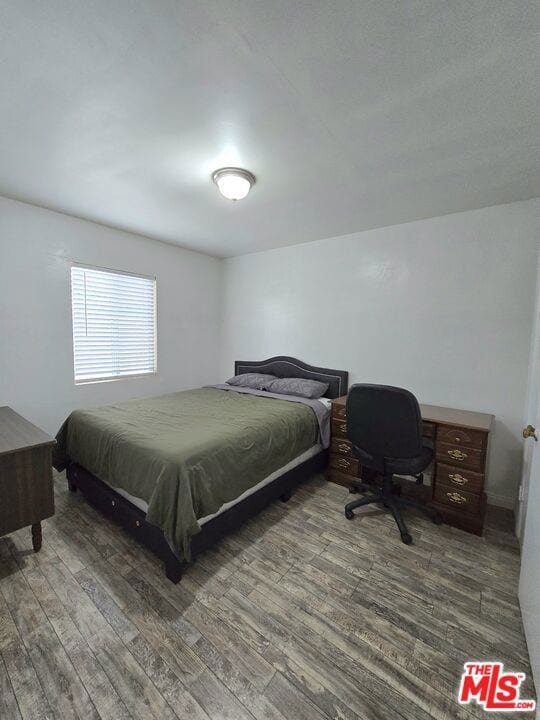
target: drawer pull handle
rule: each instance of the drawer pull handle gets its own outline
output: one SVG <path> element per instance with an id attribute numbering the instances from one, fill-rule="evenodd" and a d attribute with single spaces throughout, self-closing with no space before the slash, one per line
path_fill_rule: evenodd
<path id="1" fill-rule="evenodd" d="M 339 428 L 342 432 L 346 432 L 347 430 L 347 425 L 344 423 L 340 425 Z"/>
<path id="2" fill-rule="evenodd" d="M 350 466 L 350 462 L 347 460 L 343 458 L 339 458 L 337 461 L 337 464 L 341 467 L 345 468 L 349 468 Z"/>
<path id="3" fill-rule="evenodd" d="M 450 500 L 452 502 L 458 504 L 462 504 L 467 502 L 467 499 L 463 496 L 456 492 L 447 492 L 446 495 Z"/>
<path id="4" fill-rule="evenodd" d="M 448 451 L 448 455 L 453 459 L 458 461 L 462 461 L 466 459 L 468 456 L 467 454 L 457 449 L 453 449 Z"/>
<path id="5" fill-rule="evenodd" d="M 338 449 L 340 452 L 347 453 L 349 452 L 349 447 L 348 445 L 344 443 L 340 443 L 338 446 Z"/>
<path id="6" fill-rule="evenodd" d="M 468 483 L 468 479 L 464 477 L 457 473 L 455 474 L 449 474 L 449 478 L 454 484 L 462 486 Z"/>

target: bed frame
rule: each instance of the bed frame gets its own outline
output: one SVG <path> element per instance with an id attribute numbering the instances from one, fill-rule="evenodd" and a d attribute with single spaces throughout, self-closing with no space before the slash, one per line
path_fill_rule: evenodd
<path id="1" fill-rule="evenodd" d="M 79 490 L 92 505 L 119 524 L 135 538 L 164 561 L 166 576 L 176 584 L 181 578 L 183 569 L 187 564 L 176 557 L 159 528 L 146 522 L 146 514 L 78 464 L 70 463 L 67 468 L 68 488 L 73 492 Z M 327 463 L 327 449 L 320 452 L 293 468 L 203 525 L 200 532 L 191 539 L 191 560 L 210 547 L 226 534 L 236 529 L 275 500 L 287 501 L 298 484 L 324 469 Z M 315 367 L 290 357 L 278 356 L 260 362 L 246 361 L 235 361 L 235 375 L 251 372 L 260 372 L 277 376 L 307 378 L 329 383 L 329 387 L 325 397 L 334 399 L 348 393 L 348 372 Z"/>

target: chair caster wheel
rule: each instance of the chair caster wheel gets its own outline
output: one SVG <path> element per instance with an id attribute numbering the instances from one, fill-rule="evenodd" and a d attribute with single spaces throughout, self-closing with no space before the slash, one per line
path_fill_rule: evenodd
<path id="1" fill-rule="evenodd" d="M 350 510 L 345 510 L 345 517 L 350 520 L 353 519 L 354 515 L 354 513 Z"/>
<path id="2" fill-rule="evenodd" d="M 411 545 L 412 543 L 412 538 L 410 534 L 406 533 L 402 533 L 401 536 L 402 542 L 407 545 Z"/>
<path id="3" fill-rule="evenodd" d="M 435 514 L 432 519 L 435 525 L 442 525 L 443 523 L 443 519 L 439 514 Z"/>

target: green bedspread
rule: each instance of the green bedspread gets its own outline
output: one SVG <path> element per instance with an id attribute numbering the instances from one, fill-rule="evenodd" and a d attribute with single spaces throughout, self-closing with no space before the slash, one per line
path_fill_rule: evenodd
<path id="1" fill-rule="evenodd" d="M 160 528 L 180 559 L 190 560 L 190 538 L 200 530 L 197 519 L 211 514 L 314 445 L 318 435 L 318 425 L 313 409 L 303 404 L 208 388 L 203 388 L 157 397 L 135 400 L 90 410 L 78 410 L 71 414 L 58 433 L 53 464 L 60 471 L 71 461 L 79 464 L 98 478 L 146 501 L 148 505 L 147 520 Z"/>

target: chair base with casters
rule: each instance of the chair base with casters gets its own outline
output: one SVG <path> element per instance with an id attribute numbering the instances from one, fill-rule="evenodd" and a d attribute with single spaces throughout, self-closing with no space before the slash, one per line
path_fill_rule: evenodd
<path id="1" fill-rule="evenodd" d="M 354 516 L 353 510 L 359 507 L 375 503 L 382 503 L 392 514 L 398 527 L 403 543 L 408 545 L 412 544 L 412 538 L 400 512 L 400 507 L 409 507 L 418 509 L 430 516 L 435 524 L 442 524 L 442 518 L 435 510 L 426 505 L 411 499 L 401 497 L 401 488 L 393 483 L 394 474 L 384 475 L 381 489 L 361 483 L 355 483 L 350 492 L 356 491 L 373 493 L 348 503 L 345 507 L 345 517 L 352 520 Z M 421 484 L 422 480 L 417 477 L 417 484 Z"/>

